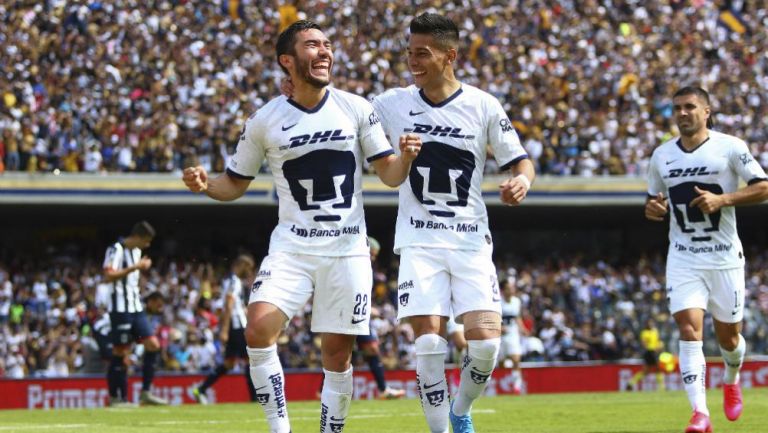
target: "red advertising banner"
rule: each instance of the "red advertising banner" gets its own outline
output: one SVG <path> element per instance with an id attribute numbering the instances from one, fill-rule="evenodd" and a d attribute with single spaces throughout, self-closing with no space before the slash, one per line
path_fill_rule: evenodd
<path id="1" fill-rule="evenodd" d="M 32 409 L 89 408 L 107 406 L 108 396 L 105 379 L 101 377 L 78 377 L 80 378 L 0 380 L 0 409 L 25 408 Z M 535 365 L 523 369 L 524 393 L 542 393 L 608 391 L 619 391 L 624 389 L 634 374 L 641 369 L 641 365 L 624 363 L 599 365 Z M 192 389 L 204 380 L 203 375 L 159 375 L 154 379 L 153 392 L 169 401 L 174 405 L 193 403 Z M 289 401 L 316 400 L 322 378 L 320 373 L 312 372 L 286 373 L 286 396 Z M 250 399 L 243 374 L 230 374 L 222 377 L 208 393 L 210 402 L 243 402 Z M 744 364 L 741 374 L 742 387 L 768 386 L 768 361 L 751 361 Z M 404 389 L 408 398 L 417 398 L 415 371 L 387 371 L 387 381 L 390 386 Z M 376 384 L 369 372 L 361 371 L 354 374 L 354 399 L 373 399 L 378 393 Z M 487 395 L 511 394 L 513 382 L 511 369 L 496 369 L 486 391 Z M 707 381 L 710 388 L 720 387 L 724 369 L 722 363 L 709 363 Z M 683 389 L 679 372 L 665 374 L 666 389 L 671 390 Z M 141 385 L 141 377 L 132 377 L 129 382 L 129 399 L 137 403 Z M 447 372 L 452 394 L 457 390 L 460 371 L 452 369 Z M 642 380 L 638 387 L 641 391 L 656 389 L 656 379 L 652 375 Z"/>

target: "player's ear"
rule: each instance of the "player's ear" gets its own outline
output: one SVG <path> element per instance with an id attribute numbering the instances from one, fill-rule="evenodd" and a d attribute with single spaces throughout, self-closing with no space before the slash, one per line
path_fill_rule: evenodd
<path id="1" fill-rule="evenodd" d="M 290 71 L 293 64 L 294 58 L 292 55 L 286 54 L 281 54 L 278 59 L 279 64 Z"/>
<path id="2" fill-rule="evenodd" d="M 457 58 L 457 52 L 456 48 L 449 48 L 447 51 L 446 55 L 447 63 L 453 63 Z"/>

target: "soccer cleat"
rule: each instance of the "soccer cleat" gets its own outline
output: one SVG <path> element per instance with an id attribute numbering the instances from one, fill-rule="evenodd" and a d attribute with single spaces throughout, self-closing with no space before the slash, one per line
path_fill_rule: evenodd
<path id="1" fill-rule="evenodd" d="M 149 391 L 141 391 L 140 396 L 140 403 L 146 405 L 169 405 L 168 401 L 162 398 L 150 393 Z"/>
<path id="2" fill-rule="evenodd" d="M 392 388 L 388 386 L 385 390 L 379 393 L 378 398 L 381 399 L 398 399 L 404 397 L 406 393 L 405 394 L 405 390 Z"/>
<path id="3" fill-rule="evenodd" d="M 710 417 L 700 412 L 694 411 L 694 412 L 684 433 L 710 433 L 713 431 L 711 426 Z"/>
<path id="4" fill-rule="evenodd" d="M 737 383 L 732 385 L 726 384 L 723 385 L 723 401 L 724 411 L 727 419 L 731 421 L 736 421 L 740 416 L 742 412 L 743 406 L 742 394 L 740 385 Z"/>
<path id="5" fill-rule="evenodd" d="M 121 399 L 116 399 L 114 400 L 110 400 L 108 404 L 109 408 L 133 408 L 137 407 L 137 405 L 133 403 L 125 401 Z"/>
<path id="6" fill-rule="evenodd" d="M 453 405 L 454 401 L 451 401 L 451 404 L 449 414 L 449 419 L 452 427 L 453 433 L 475 433 L 472 420 L 469 414 L 461 416 L 455 415 L 453 411 Z"/>
<path id="7" fill-rule="evenodd" d="M 195 387 L 192 392 L 194 398 L 199 404 L 206 405 L 209 403 L 208 399 L 205 393 L 201 392 L 199 388 Z"/>

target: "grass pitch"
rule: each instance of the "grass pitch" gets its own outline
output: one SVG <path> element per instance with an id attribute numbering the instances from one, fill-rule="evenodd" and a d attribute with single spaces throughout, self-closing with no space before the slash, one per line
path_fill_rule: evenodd
<path id="1" fill-rule="evenodd" d="M 473 416 L 476 430 L 481 433 L 559 433 L 637 432 L 650 433 L 683 432 L 690 415 L 689 405 L 683 391 L 673 392 L 600 393 L 561 394 L 491 397 L 482 398 L 474 405 Z M 221 404 L 208 406 L 146 407 L 133 409 L 29 410 L 0 411 L 0 433 L 59 432 L 94 433 L 141 432 L 173 433 L 262 432 L 268 431 L 261 408 L 255 404 Z M 418 402 L 414 399 L 394 401 L 354 401 L 344 433 L 412 433 L 428 431 Z M 727 421 L 723 415 L 720 390 L 708 390 L 708 396 L 714 431 L 721 432 L 768 433 L 768 388 L 745 389 L 745 410 L 740 420 L 734 423 Z M 291 402 L 288 406 L 294 433 L 313 433 L 319 430 L 319 402 Z"/>

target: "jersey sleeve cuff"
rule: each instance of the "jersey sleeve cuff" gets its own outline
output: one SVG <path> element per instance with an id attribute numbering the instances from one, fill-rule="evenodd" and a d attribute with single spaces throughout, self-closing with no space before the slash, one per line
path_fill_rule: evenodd
<path id="1" fill-rule="evenodd" d="M 500 165 L 500 170 L 504 171 L 510 168 L 514 165 L 525 159 L 527 159 L 530 157 L 526 154 L 524 154 L 520 156 L 505 164 L 501 166 Z"/>
<path id="2" fill-rule="evenodd" d="M 748 182 L 747 181 L 747 185 L 752 185 L 760 182 L 767 181 L 768 181 L 768 178 L 754 178 Z"/>
<path id="3" fill-rule="evenodd" d="M 394 154 L 394 150 L 390 149 L 389 150 L 379 153 L 368 158 L 365 160 L 369 163 L 387 156 Z"/>
<path id="4" fill-rule="evenodd" d="M 256 177 L 254 176 L 246 176 L 238 173 L 234 171 L 229 168 L 226 169 L 226 174 L 230 177 L 237 179 L 248 180 L 252 180 Z"/>

